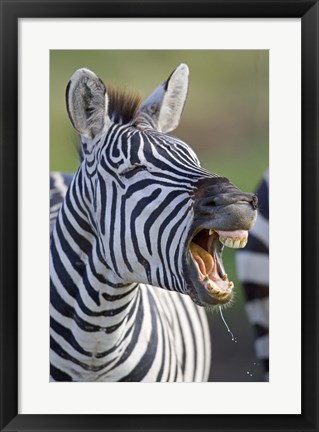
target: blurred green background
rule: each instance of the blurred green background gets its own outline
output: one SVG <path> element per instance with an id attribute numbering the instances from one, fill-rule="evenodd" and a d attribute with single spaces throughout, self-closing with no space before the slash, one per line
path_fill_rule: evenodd
<path id="1" fill-rule="evenodd" d="M 268 122 L 269 112 L 269 59 L 267 50 L 154 50 L 150 51 L 144 50 L 51 50 L 50 55 L 50 170 L 73 172 L 78 168 L 77 136 L 69 122 L 65 106 L 65 89 L 69 79 L 75 70 L 82 67 L 90 68 L 107 84 L 119 85 L 138 91 L 146 98 L 160 83 L 166 80 L 179 63 L 186 63 L 190 70 L 188 97 L 180 124 L 173 134 L 184 140 L 194 149 L 205 168 L 216 173 L 227 177 L 242 190 L 250 192 L 255 190 L 268 164 L 269 140 Z M 261 369 L 254 355 L 252 330 L 246 318 L 241 288 L 236 279 L 233 250 L 225 249 L 224 262 L 228 274 L 235 284 L 236 290 L 236 300 L 232 306 L 224 311 L 224 316 L 238 343 L 233 342 L 218 313 L 212 313 L 210 317 L 213 328 L 214 340 L 214 360 L 213 375 L 215 381 L 262 381 Z"/>

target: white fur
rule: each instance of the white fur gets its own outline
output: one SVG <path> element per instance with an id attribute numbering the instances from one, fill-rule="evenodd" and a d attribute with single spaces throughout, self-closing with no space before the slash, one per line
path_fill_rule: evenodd
<path id="1" fill-rule="evenodd" d="M 174 72 L 169 81 L 167 90 L 164 96 L 159 115 L 158 121 L 159 127 L 162 132 L 167 133 L 173 130 L 178 126 L 180 119 L 184 106 L 187 94 L 188 86 L 188 77 L 189 71 L 187 65 L 181 64 Z"/>
<path id="2" fill-rule="evenodd" d="M 69 114 L 72 122 L 75 128 L 83 137 L 91 139 L 105 131 L 110 122 L 107 112 L 108 108 L 108 98 L 104 84 L 99 79 L 93 72 L 85 68 L 80 68 L 71 76 L 70 84 L 67 96 Z M 85 109 L 89 107 L 91 111 L 89 116 Z"/>
<path id="3" fill-rule="evenodd" d="M 178 66 L 169 79 L 166 91 L 166 82 L 160 85 L 146 100 L 142 105 L 140 109 L 141 113 L 146 115 L 146 118 L 150 118 L 155 128 L 161 132 L 166 133 L 170 132 L 178 126 L 185 102 L 187 96 L 189 68 L 184 63 Z"/>

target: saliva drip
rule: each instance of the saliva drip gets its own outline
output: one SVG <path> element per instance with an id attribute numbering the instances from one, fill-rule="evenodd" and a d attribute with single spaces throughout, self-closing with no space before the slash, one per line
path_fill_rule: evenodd
<path id="1" fill-rule="evenodd" d="M 231 337 L 233 342 L 237 343 L 237 339 L 235 338 L 233 333 L 231 331 L 225 320 L 223 315 L 221 306 L 219 306 L 220 314 L 223 321 L 227 329 L 228 333 L 230 333 Z"/>

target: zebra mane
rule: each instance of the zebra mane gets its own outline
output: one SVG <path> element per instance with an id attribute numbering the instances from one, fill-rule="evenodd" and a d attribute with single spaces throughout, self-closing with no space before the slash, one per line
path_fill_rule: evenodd
<path id="1" fill-rule="evenodd" d="M 130 123 L 136 116 L 138 110 L 140 106 L 142 100 L 142 96 L 138 92 L 113 86 L 107 86 L 107 93 L 109 101 L 108 108 L 108 115 L 115 123 L 124 124 Z"/>

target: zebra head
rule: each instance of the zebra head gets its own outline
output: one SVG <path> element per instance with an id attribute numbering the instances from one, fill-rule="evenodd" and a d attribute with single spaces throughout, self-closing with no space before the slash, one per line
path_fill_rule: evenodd
<path id="1" fill-rule="evenodd" d="M 235 248 L 244 247 L 247 241 L 248 232 L 256 218 L 257 199 L 255 195 L 242 192 L 227 179 L 202 169 L 195 153 L 184 141 L 167 134 L 177 127 L 186 99 L 188 84 L 188 67 L 182 63 L 142 104 L 137 97 L 119 93 L 108 87 L 92 72 L 87 69 L 79 69 L 72 76 L 66 91 L 67 108 L 72 125 L 80 134 L 84 158 L 77 174 L 81 179 L 82 185 L 79 190 L 83 195 L 89 222 L 106 265 L 109 280 L 120 285 L 136 283 L 146 283 L 182 293 L 188 293 L 197 305 L 206 305 L 226 303 L 231 299 L 233 284 L 228 278 L 222 262 L 222 253 L 225 246 Z"/>

